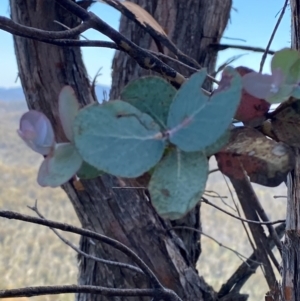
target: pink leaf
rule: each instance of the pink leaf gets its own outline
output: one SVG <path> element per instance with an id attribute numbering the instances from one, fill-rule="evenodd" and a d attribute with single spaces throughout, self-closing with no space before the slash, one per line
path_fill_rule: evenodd
<path id="1" fill-rule="evenodd" d="M 55 140 L 54 133 L 52 126 L 49 120 L 43 113 L 33 110 L 32 110 L 22 115 L 20 122 L 19 130 L 17 131 L 19 135 L 30 148 L 38 153 L 44 155 L 48 155 L 52 150 L 55 144 Z"/>
<path id="2" fill-rule="evenodd" d="M 242 78 L 243 88 L 250 94 L 258 98 L 263 99 L 267 99 L 271 94 L 276 93 L 275 88 L 276 90 L 276 85 L 275 87 L 276 81 L 273 77 L 272 75 L 262 74 L 254 72 L 250 72 L 252 73 L 245 74 Z"/>

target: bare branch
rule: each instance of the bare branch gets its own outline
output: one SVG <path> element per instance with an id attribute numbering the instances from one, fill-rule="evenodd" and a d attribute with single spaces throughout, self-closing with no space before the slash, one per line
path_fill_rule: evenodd
<path id="1" fill-rule="evenodd" d="M 176 46 L 167 36 L 160 33 L 153 28 L 148 24 L 146 23 L 142 23 L 138 20 L 137 16 L 130 11 L 126 6 L 122 5 L 122 3 L 118 1 L 106 0 L 102 1 L 113 7 L 119 11 L 130 20 L 132 20 L 133 21 L 147 32 L 149 33 L 154 40 L 160 43 L 167 48 L 177 56 L 179 60 L 180 61 L 185 64 L 197 69 L 200 69 L 201 67 L 195 60 L 189 57 L 180 51 Z"/>
<path id="2" fill-rule="evenodd" d="M 201 200 L 201 202 L 203 202 L 219 210 L 232 217 L 242 221 L 250 224 L 267 225 L 271 225 L 285 222 L 285 220 L 267 221 L 258 221 L 245 219 L 235 215 L 229 212 L 214 204 L 207 200 L 206 198 L 202 197 Z"/>
<path id="3" fill-rule="evenodd" d="M 105 296 L 149 296 L 154 297 L 163 296 L 167 295 L 164 290 L 156 289 L 124 289 L 108 288 L 99 286 L 81 285 L 65 285 L 61 286 L 45 286 L 27 287 L 15 289 L 0 290 L 0 298 L 7 298 L 28 297 L 44 295 L 52 295 L 68 293 L 90 293 L 97 294 Z M 179 298 L 176 299 L 179 300 Z"/>
<path id="4" fill-rule="evenodd" d="M 259 265 L 257 260 L 258 258 L 258 252 L 254 251 L 246 262 L 241 264 L 238 268 L 227 281 L 227 282 L 222 285 L 218 293 L 218 297 L 221 298 L 226 295 L 230 293 L 238 293 L 241 289 L 244 284 L 245 284 L 252 274 L 254 274 Z M 283 224 L 278 225 L 275 230 L 278 236 L 281 237 L 283 236 L 285 229 L 285 223 L 281 223 Z M 271 236 L 268 236 L 267 241 L 269 248 L 271 249 L 275 247 L 274 241 Z"/>
<path id="5" fill-rule="evenodd" d="M 246 261 L 242 259 L 248 259 L 248 257 L 247 257 L 235 250 L 227 246 L 226 246 L 211 236 L 198 229 L 186 226 L 175 226 L 170 229 L 184 229 L 193 231 L 197 232 L 206 237 L 210 239 L 220 246 L 232 252 L 240 259 L 244 262 L 246 263 Z M 261 264 L 260 262 L 256 261 L 257 264 Z"/>
<path id="6" fill-rule="evenodd" d="M 132 265 L 114 261 L 103 259 L 86 253 L 81 250 L 69 241 L 62 236 L 56 229 L 52 228 L 50 228 L 56 235 L 57 237 L 76 252 L 89 259 L 105 264 L 114 266 L 118 266 L 120 268 L 125 268 L 140 274 L 144 274 L 142 270 Z M 28 206 L 27 207 L 35 212 L 40 218 L 45 219 L 45 218 L 39 211 L 37 207 L 37 200 L 34 207 Z"/>
<path id="7" fill-rule="evenodd" d="M 235 190 L 246 218 L 257 221 L 257 223 L 249 223 L 249 227 L 251 231 L 252 236 L 255 242 L 259 256 L 258 257 L 262 263 L 261 267 L 264 274 L 270 290 L 276 282 L 276 278 L 268 254 L 276 266 L 278 265 L 277 261 L 271 249 L 268 247 L 267 240 L 262 224 L 253 206 L 254 201 L 253 199 L 257 197 L 249 180 L 241 165 L 241 169 L 244 173 L 244 177 L 241 179 L 229 178 Z"/>
<path id="8" fill-rule="evenodd" d="M 80 228 L 67 224 L 43 219 L 21 214 L 16 212 L 4 210 L 0 210 L 0 217 L 11 219 L 19 220 L 48 227 L 63 230 L 61 231 L 69 232 L 84 236 L 98 240 L 104 243 L 109 245 L 125 254 L 137 264 L 152 283 L 154 288 L 158 288 L 162 289 L 163 287 L 162 285 L 155 275 L 142 259 L 134 252 L 125 245 L 116 240 L 90 230 Z"/>
<path id="9" fill-rule="evenodd" d="M 91 28 L 91 24 L 88 22 L 83 22 L 78 26 L 72 29 L 65 30 L 61 31 L 48 31 L 30 27 L 22 25 L 16 23 L 10 19 L 2 16 L 0 16 L 0 29 L 4 30 L 13 34 L 24 37 L 34 39 L 58 39 L 75 38 L 79 35 L 84 32 L 88 29 Z"/>
<path id="10" fill-rule="evenodd" d="M 267 56 L 267 52 L 268 52 L 272 42 L 275 36 L 277 30 L 285 13 L 285 11 L 287 7 L 289 1 L 287 0 L 285 0 L 285 2 L 283 6 L 282 10 L 274 28 L 268 43 L 265 51 L 263 55 L 260 63 L 260 67 L 259 72 L 262 72 L 263 67 Z"/>
<path id="11" fill-rule="evenodd" d="M 275 51 L 269 50 L 263 48 L 257 47 L 248 46 L 240 45 L 222 44 L 211 44 L 208 46 L 216 50 L 220 51 L 225 50 L 229 48 L 236 49 L 253 51 L 254 52 L 260 52 L 265 53 L 267 50 L 267 54 L 272 55 L 276 52 Z"/>
<path id="12" fill-rule="evenodd" d="M 83 20 L 85 22 L 89 22 L 92 28 L 100 32 L 108 37 L 116 43 L 120 49 L 121 49 L 129 55 L 143 68 L 152 70 L 161 74 L 166 78 L 175 83 L 179 85 L 179 86 L 185 82 L 184 76 L 179 73 L 169 66 L 160 60 L 154 55 L 145 50 L 138 46 L 122 35 L 103 21 L 97 16 L 91 12 L 88 12 L 75 3 L 69 0 L 56 0 L 59 4 L 72 13 Z"/>

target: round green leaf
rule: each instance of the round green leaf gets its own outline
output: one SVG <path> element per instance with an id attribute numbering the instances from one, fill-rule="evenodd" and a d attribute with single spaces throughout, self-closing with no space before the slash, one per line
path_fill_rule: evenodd
<path id="1" fill-rule="evenodd" d="M 178 91 L 171 105 L 168 120 L 168 124 L 170 141 L 184 151 L 190 152 L 202 150 L 211 145 L 224 134 L 230 124 L 239 104 L 241 97 L 242 84 L 240 75 L 232 67 L 227 67 L 224 71 L 222 79 L 219 87 L 209 99 L 200 89 L 206 77 L 206 70 L 202 70 L 191 77 Z"/>
<path id="2" fill-rule="evenodd" d="M 83 162 L 78 172 L 77 171 L 77 176 L 81 179 L 91 179 L 95 178 L 104 174 L 103 172 L 97 169 L 89 164 L 85 162 Z"/>
<path id="3" fill-rule="evenodd" d="M 204 153 L 205 153 L 207 157 L 209 157 L 215 154 L 220 150 L 228 143 L 230 136 L 230 132 L 228 129 L 225 133 L 212 144 L 205 148 Z"/>
<path id="4" fill-rule="evenodd" d="M 82 159 L 73 145 L 69 143 L 56 144 L 55 148 L 54 153 L 45 158 L 40 167 L 37 180 L 40 185 L 44 187 L 47 186 L 53 187 L 57 187 L 65 183 L 74 176 L 79 169 L 82 163 Z"/>
<path id="5" fill-rule="evenodd" d="M 285 78 L 285 83 L 290 84 L 294 84 L 299 76 L 298 77 L 299 62 L 297 62 L 300 58 L 300 56 L 297 50 L 293 50 L 288 48 L 285 48 L 275 53 L 272 59 L 271 64 L 272 74 L 277 69 L 281 70 Z"/>
<path id="6" fill-rule="evenodd" d="M 166 126 L 168 113 L 170 105 L 176 93 L 176 89 L 170 84 L 165 80 L 159 77 L 152 76 L 148 77 L 140 78 L 136 80 L 131 82 L 126 86 L 121 94 L 121 99 L 129 103 L 137 108 L 141 111 L 148 114 L 157 122 L 165 128 Z"/>
<path id="7" fill-rule="evenodd" d="M 170 219 L 172 220 L 181 218 L 193 208 L 194 208 L 199 201 L 205 188 L 208 174 L 208 161 L 205 155 L 201 152 L 194 152 L 186 153 L 174 148 L 156 167 L 149 183 L 149 190 L 152 202 L 158 213 L 164 218 Z"/>
<path id="8" fill-rule="evenodd" d="M 154 166 L 161 158 L 164 151 L 165 142 L 160 131 L 159 127 L 150 116 L 140 111 L 128 103 L 119 100 L 115 100 L 101 104 L 96 104 L 82 109 L 77 116 L 74 123 L 74 138 L 76 146 L 83 160 L 97 169 L 116 176 L 132 178 L 140 176 Z"/>

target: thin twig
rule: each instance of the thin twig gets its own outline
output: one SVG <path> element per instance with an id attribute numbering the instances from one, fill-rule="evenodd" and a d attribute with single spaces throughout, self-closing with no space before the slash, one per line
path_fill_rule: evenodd
<path id="1" fill-rule="evenodd" d="M 249 258 L 246 263 L 242 263 L 232 275 L 228 279 L 221 287 L 218 293 L 218 296 L 220 299 L 230 293 L 238 293 L 241 289 L 244 284 L 245 284 L 252 274 L 254 274 L 259 265 L 257 260 L 258 258 L 258 252 L 254 251 Z M 281 237 L 284 235 L 285 229 L 285 223 L 278 225 L 275 229 L 278 236 Z M 269 248 L 271 249 L 275 247 L 274 241 L 272 237 L 268 236 L 267 241 Z M 256 262 L 252 261 L 255 260 Z"/>
<path id="2" fill-rule="evenodd" d="M 105 264 L 114 266 L 118 266 L 120 268 L 124 268 L 129 269 L 137 273 L 144 274 L 142 270 L 132 265 L 118 262 L 104 259 L 85 253 L 69 241 L 62 236 L 56 229 L 52 228 L 50 228 L 58 237 L 63 242 L 70 247 L 76 252 L 88 259 L 91 259 L 98 262 Z M 39 211 L 37 205 L 37 200 L 34 207 L 28 206 L 27 207 L 35 212 L 40 218 L 45 219 L 45 218 Z"/>
<path id="3" fill-rule="evenodd" d="M 260 67 L 259 72 L 261 73 L 263 69 L 264 64 L 269 50 L 272 42 L 275 36 L 277 30 L 285 13 L 286 7 L 287 9 L 288 1 L 289 0 L 285 0 L 285 2 L 279 17 L 274 28 L 268 43 L 265 51 L 263 55 L 260 63 Z"/>
<path id="4" fill-rule="evenodd" d="M 245 256 L 239 252 L 229 247 L 224 245 L 220 242 L 211 236 L 198 229 L 186 226 L 175 226 L 170 229 L 184 229 L 189 230 L 200 233 L 202 235 L 210 239 L 220 246 L 232 252 L 241 260 L 246 263 L 246 261 L 242 258 L 247 259 L 249 258 Z M 261 264 L 260 262 L 256 261 L 255 261 L 256 263 Z"/>
<path id="5" fill-rule="evenodd" d="M 246 46 L 240 45 L 222 44 L 211 44 L 208 46 L 216 50 L 220 51 L 225 50 L 229 48 L 236 49 L 244 50 L 256 52 L 261 52 L 263 53 L 268 52 L 266 53 L 272 55 L 276 52 L 275 51 L 262 48 L 258 47 Z"/>
<path id="6" fill-rule="evenodd" d="M 237 211 L 239 217 L 241 217 L 241 213 L 239 208 L 234 198 L 234 196 L 231 188 L 224 174 L 222 173 L 223 178 L 225 182 L 231 196 L 231 198 L 234 204 Z M 248 240 L 251 246 L 253 251 L 257 250 L 256 249 L 254 244 L 252 240 L 248 229 L 247 228 L 246 224 L 242 221 L 242 225 L 246 234 Z"/>
<path id="7" fill-rule="evenodd" d="M 133 262 L 139 266 L 144 273 L 150 280 L 155 288 L 164 288 L 160 282 L 155 275 L 144 261 L 133 251 L 125 245 L 120 242 L 116 240 L 101 234 L 97 233 L 93 231 L 76 227 L 68 224 L 56 222 L 56 221 L 47 220 L 26 215 L 15 212 L 14 211 L 0 210 L 0 217 L 10 219 L 21 220 L 30 223 L 37 224 L 48 227 L 62 230 L 63 231 L 73 233 L 95 239 L 107 244 L 120 251 L 129 257 Z"/>
<path id="8" fill-rule="evenodd" d="M 267 225 L 271 225 L 280 223 L 285 222 L 285 220 L 267 221 L 268 222 L 260 221 L 250 220 L 242 218 L 231 213 L 212 203 L 206 199 L 207 198 L 202 197 L 201 202 L 203 202 L 215 208 L 232 217 L 239 220 L 246 222 L 250 224 Z"/>
<path id="9" fill-rule="evenodd" d="M 205 195 L 212 198 L 218 198 L 222 201 L 224 205 L 228 207 L 234 211 L 236 211 L 236 209 L 234 208 L 225 201 L 224 199 L 228 197 L 227 196 L 223 196 L 219 195 L 220 194 L 215 191 L 207 190 L 205 190 L 204 195 Z M 210 193 L 214 193 L 216 195 L 210 195 Z"/>

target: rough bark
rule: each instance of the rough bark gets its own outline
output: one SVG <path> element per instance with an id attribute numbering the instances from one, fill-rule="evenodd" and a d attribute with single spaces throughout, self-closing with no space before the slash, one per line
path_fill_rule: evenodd
<path id="1" fill-rule="evenodd" d="M 164 1 L 155 0 L 151 1 L 143 0 L 132 0 L 148 11 L 159 23 L 165 31 L 172 42 L 184 53 L 194 59 L 202 66 L 207 67 L 209 72 L 214 72 L 217 53 L 208 48 L 209 44 L 219 42 L 228 21 L 231 5 L 231 1 L 191 0 L 172 0 Z M 153 72 L 140 68 L 133 59 L 121 52 L 117 51 L 114 58 L 112 66 L 113 71 L 112 76 L 112 89 L 109 98 L 114 99 L 118 98 L 122 90 L 127 83 L 142 76 L 154 74 Z M 141 28 L 136 24 L 123 16 L 121 18 L 119 31 L 125 36 L 143 48 L 158 51 L 155 41 Z M 195 264 L 197 261 L 201 252 L 201 246 L 200 241 L 201 237 L 200 232 L 192 232 L 188 230 L 176 230 L 177 234 L 181 237 L 190 256 L 191 261 Z M 172 223 L 175 226 L 187 226 L 201 230 L 200 215 L 200 204 L 184 218 Z M 177 64 L 172 63 L 171 65 L 182 74 L 188 76 L 191 71 Z M 175 57 L 168 49 L 164 48 L 164 53 L 170 56 Z M 206 88 L 211 89 L 208 85 Z"/>
<path id="2" fill-rule="evenodd" d="M 63 186 L 74 207 L 82 226 L 117 239 L 135 251 L 150 267 L 165 286 L 173 290 L 185 300 L 216 300 L 216 295 L 198 274 L 182 242 L 174 232 L 167 231 L 170 225 L 159 218 L 144 193 L 139 190 L 118 189 L 112 188 L 121 185 L 116 178 L 107 175 L 100 178 L 82 182 L 84 190 L 76 190 L 72 180 Z M 67 84 L 74 88 L 82 106 L 93 101 L 86 72 L 79 49 L 66 47 L 62 48 L 14 36 L 15 49 L 21 81 L 29 108 L 44 112 L 50 119 L 54 127 L 58 143 L 65 140 L 57 114 L 57 99 L 60 89 Z M 175 42 L 181 41 L 180 48 L 184 51 L 212 69 L 215 62 L 215 54 L 205 52 L 204 48 L 208 43 L 218 41 L 227 22 L 231 1 L 197 1 L 155 1 L 147 1 L 151 12 L 154 7 L 159 21 L 165 21 L 169 28 L 168 32 Z M 25 25 L 48 30 L 61 30 L 60 26 L 52 21 L 57 20 L 71 27 L 79 20 L 74 19 L 53 0 L 10 0 L 12 20 Z M 123 269 L 109 267 L 80 257 L 79 274 L 78 280 L 79 284 L 104 285 L 110 287 L 149 287 L 147 280 Z M 122 254 L 104 245 L 81 238 L 81 248 L 86 252 L 103 258 L 125 262 L 129 261 Z M 122 75 L 119 80 L 120 88 L 133 78 L 133 74 L 142 75 L 141 70 L 135 71 L 137 66 L 125 56 L 123 60 Z M 149 48 L 150 41 L 143 32 L 132 28 L 132 39 L 137 43 L 141 34 L 145 48 Z M 108 300 L 97 295 L 78 294 L 76 300 Z M 165 9 L 165 16 L 159 11 L 160 6 Z M 130 300 L 134 298 L 114 298 L 120 300 Z M 116 89 L 116 79 L 112 89 Z M 129 181 L 126 185 L 132 185 Z"/>
<path id="3" fill-rule="evenodd" d="M 299 149 L 295 149 L 296 162 L 294 171 L 289 175 L 287 183 L 288 189 L 287 207 L 286 228 L 285 239 L 283 245 L 283 252 L 282 289 L 282 298 L 286 301 L 296 301 L 300 300 L 300 224 L 300 153 Z M 292 48 L 300 50 L 300 0 L 290 0 L 291 14 L 291 32 Z"/>
<path id="4" fill-rule="evenodd" d="M 215 71 L 216 53 L 207 46 L 212 43 L 218 43 L 223 33 L 229 19 L 232 0 L 170 0 L 166 1 L 162 0 L 134 0 L 130 2 L 135 2 L 148 11 L 159 23 L 165 31 L 172 42 L 185 54 L 193 58 L 202 66 L 207 67 L 209 72 Z M 111 98 L 117 98 L 125 85 L 130 81 L 139 77 L 151 74 L 151 71 L 145 70 L 137 66 L 134 60 L 125 54 L 117 51 L 113 61 L 113 65 Z M 125 36 L 140 46 L 147 49 L 158 51 L 156 44 L 150 36 L 133 22 L 122 16 L 121 18 L 119 31 Z M 191 74 L 183 67 L 176 65 L 176 69 L 184 75 Z M 164 53 L 168 55 L 173 56 L 168 50 L 164 48 Z"/>

